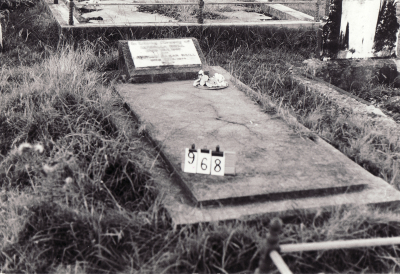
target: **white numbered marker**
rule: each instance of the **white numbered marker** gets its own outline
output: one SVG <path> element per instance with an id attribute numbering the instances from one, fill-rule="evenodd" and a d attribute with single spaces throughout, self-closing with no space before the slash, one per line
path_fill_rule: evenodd
<path id="1" fill-rule="evenodd" d="M 197 150 L 196 150 L 194 145 L 193 144 L 191 149 L 187 148 L 185 149 L 184 166 L 184 170 L 182 171 L 189 173 L 196 173 L 197 167 L 197 163 L 198 159 L 197 154 L 198 156 Z"/>
<path id="2" fill-rule="evenodd" d="M 211 150 L 207 149 L 198 149 L 197 156 L 198 154 L 197 169 L 197 173 L 204 174 L 210 174 L 211 166 Z"/>
<path id="3" fill-rule="evenodd" d="M 225 164 L 225 158 L 224 153 L 219 151 L 219 146 L 217 146 L 216 151 L 212 151 L 211 160 L 211 175 L 213 175 L 224 176 Z"/>

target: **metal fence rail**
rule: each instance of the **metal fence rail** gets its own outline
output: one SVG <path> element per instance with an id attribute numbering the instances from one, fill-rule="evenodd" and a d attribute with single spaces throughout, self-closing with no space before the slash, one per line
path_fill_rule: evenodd
<path id="1" fill-rule="evenodd" d="M 269 272 L 268 263 L 270 259 L 282 274 L 292 274 L 292 272 L 281 257 L 280 253 L 303 252 L 339 249 L 349 249 L 382 246 L 388 246 L 400 245 L 400 237 L 377 238 L 367 239 L 362 239 L 344 240 L 320 242 L 305 243 L 289 244 L 279 245 L 279 237 L 282 231 L 283 222 L 278 218 L 273 218 L 270 223 L 270 227 L 265 248 L 261 253 L 258 270 L 257 268 L 254 274 L 263 274 Z"/>
<path id="2" fill-rule="evenodd" d="M 261 4 L 311 4 L 319 2 L 317 1 L 286 1 L 288 2 L 282 1 L 277 1 L 265 3 L 263 2 L 241 2 L 237 1 L 239 2 L 205 2 L 205 4 L 210 5 L 220 5 L 227 4 L 225 5 L 244 4 L 248 5 Z M 104 6 L 111 5 L 198 5 L 198 3 L 194 2 L 177 3 L 169 2 L 156 3 L 148 2 L 142 2 L 122 3 L 124 2 L 118 3 L 97 3 L 92 5 L 100 5 Z"/>
<path id="3" fill-rule="evenodd" d="M 87 4 L 90 5 L 100 5 L 104 6 L 119 5 L 163 5 L 177 6 L 180 5 L 180 6 L 184 5 L 188 6 L 193 5 L 198 5 L 199 9 L 198 16 L 198 24 L 204 24 L 203 12 L 205 4 L 210 5 L 258 5 L 281 4 L 315 4 L 316 10 L 314 19 L 316 22 L 320 22 L 319 11 L 321 0 L 307 1 L 279 1 L 257 2 L 246 2 L 242 1 L 234 2 L 204 2 L 204 0 L 200 0 L 197 2 L 176 3 L 170 2 L 161 3 L 141 2 L 137 2 L 125 3 L 121 2 L 111 3 L 99 3 Z M 73 25 L 73 14 L 75 5 L 74 0 L 66 1 L 69 8 L 69 25 Z M 58 4 L 58 0 L 54 0 L 54 4 Z M 331 1 L 327 0 L 326 2 L 328 3 Z"/>

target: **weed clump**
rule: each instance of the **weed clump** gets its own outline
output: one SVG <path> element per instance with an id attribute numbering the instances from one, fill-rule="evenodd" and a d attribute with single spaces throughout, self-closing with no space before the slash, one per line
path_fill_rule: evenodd
<path id="1" fill-rule="evenodd" d="M 162 5 L 142 5 L 138 7 L 138 12 L 145 12 L 149 13 L 154 14 L 154 13 L 167 16 L 177 20 L 181 19 L 180 18 L 180 12 L 178 6 Z"/>
<path id="2" fill-rule="evenodd" d="M 144 248 L 150 249 L 160 241 L 159 237 L 154 237 L 157 231 L 151 231 L 151 227 L 132 222 L 117 212 L 108 212 L 109 214 L 103 215 L 78 212 L 60 205 L 46 202 L 30 206 L 26 222 L 19 234 L 17 242 L 5 248 L 0 258 L 3 263 L 8 260 L 8 268 L 23 270 L 29 272 L 36 272 L 45 273 L 60 265 L 72 265 L 78 262 L 85 262 L 87 273 L 106 273 L 118 271 L 122 271 L 130 262 L 131 255 L 142 252 L 138 247 L 144 244 L 143 240 L 150 237 L 149 246 Z M 26 255 L 24 261 L 10 261 L 4 255 L 5 253 L 10 258 L 17 256 L 19 252 Z"/>

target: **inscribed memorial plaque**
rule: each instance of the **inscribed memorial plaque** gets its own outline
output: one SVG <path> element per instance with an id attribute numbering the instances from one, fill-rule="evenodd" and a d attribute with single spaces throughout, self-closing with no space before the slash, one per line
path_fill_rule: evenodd
<path id="1" fill-rule="evenodd" d="M 208 67 L 197 40 L 194 38 L 183 38 L 181 39 L 138 40 L 130 41 L 119 41 L 119 67 L 124 73 L 130 82 L 156 82 L 163 81 L 196 79 L 200 70 L 208 72 Z"/>
<path id="2" fill-rule="evenodd" d="M 197 51 L 191 39 L 181 39 L 177 40 L 171 40 L 129 41 L 128 44 L 136 68 L 152 67 L 174 65 L 172 66 L 183 65 L 201 65 L 201 61 L 197 53 Z"/>

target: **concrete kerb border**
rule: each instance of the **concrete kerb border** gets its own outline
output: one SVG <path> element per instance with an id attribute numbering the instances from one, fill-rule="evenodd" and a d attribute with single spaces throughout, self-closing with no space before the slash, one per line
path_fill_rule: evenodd
<path id="1" fill-rule="evenodd" d="M 376 107 L 364 100 L 346 91 L 312 75 L 305 70 L 303 71 L 299 68 L 295 68 L 291 76 L 292 81 L 296 82 L 298 85 L 303 86 L 315 93 L 319 95 L 327 98 L 341 108 L 351 111 L 354 116 L 360 116 L 370 121 L 373 121 L 382 126 L 392 131 L 397 132 L 400 136 L 400 125 L 395 122 L 390 116 L 386 116 L 387 112 Z"/>

